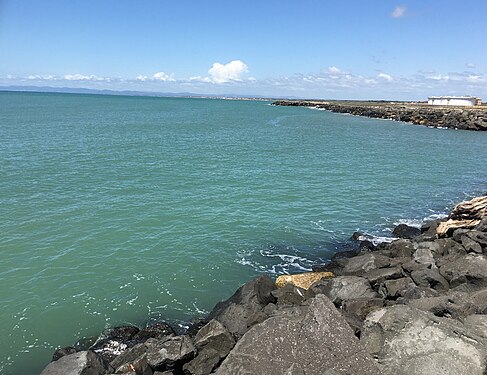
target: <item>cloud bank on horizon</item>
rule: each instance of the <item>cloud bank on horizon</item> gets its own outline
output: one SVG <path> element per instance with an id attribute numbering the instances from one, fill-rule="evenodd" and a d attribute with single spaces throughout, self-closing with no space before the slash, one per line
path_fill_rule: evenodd
<path id="1" fill-rule="evenodd" d="M 246 7 L 229 4 L 226 8 L 209 6 L 217 0 L 208 0 L 208 4 L 179 2 L 165 5 L 165 13 L 186 14 L 162 23 L 157 8 L 162 6 L 157 0 L 148 0 L 152 13 L 137 13 L 129 0 L 119 0 L 125 10 L 115 10 L 104 4 L 95 5 L 83 3 L 68 5 L 60 0 L 52 0 L 50 13 L 33 0 L 25 0 L 25 4 L 6 2 L 9 16 L 3 26 L 4 34 L 0 34 L 0 46 L 5 53 L 0 69 L 0 86 L 44 86 L 156 92 L 192 92 L 196 94 L 224 94 L 310 98 L 420 100 L 432 95 L 471 95 L 487 97 L 487 51 L 478 47 L 485 27 L 482 10 L 487 11 L 487 2 L 478 5 L 477 9 L 465 8 L 453 0 L 444 0 L 440 14 L 435 6 L 419 0 L 408 0 L 400 4 L 375 2 L 371 4 L 352 0 L 352 4 L 329 4 L 325 7 L 318 1 L 313 8 L 294 3 L 285 4 L 274 0 L 259 5 L 260 14 Z M 72 18 L 72 5 L 78 13 L 97 11 L 92 22 L 82 17 Z M 126 19 L 127 26 L 102 16 L 111 11 Z M 62 25 L 66 35 L 56 32 Z M 28 49 L 25 40 L 30 40 Z"/>

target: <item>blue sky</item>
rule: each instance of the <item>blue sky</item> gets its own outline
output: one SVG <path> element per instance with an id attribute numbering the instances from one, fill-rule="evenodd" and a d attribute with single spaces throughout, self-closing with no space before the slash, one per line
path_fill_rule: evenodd
<path id="1" fill-rule="evenodd" d="M 154 0 L 0 0 L 0 85 L 71 87 L 162 92 L 190 92 L 204 94 L 234 94 L 339 99 L 376 99 L 409 100 L 424 99 L 429 95 L 473 95 L 487 98 L 487 1 L 479 0 L 468 3 L 450 0 L 414 0 L 409 1 L 377 0 L 368 1 L 254 0 L 234 2 L 219 0 L 180 0 L 176 1 Z"/>

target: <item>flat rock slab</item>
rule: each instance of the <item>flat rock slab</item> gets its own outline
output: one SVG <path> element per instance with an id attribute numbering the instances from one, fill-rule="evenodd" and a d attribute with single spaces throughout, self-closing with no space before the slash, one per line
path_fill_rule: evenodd
<path id="1" fill-rule="evenodd" d="M 368 315 L 365 324 L 361 339 L 369 353 L 377 357 L 383 373 L 387 375 L 483 375 L 487 364 L 487 341 L 476 330 L 469 327 L 456 320 L 437 317 L 431 313 L 419 310 L 413 307 L 404 305 L 397 305 L 374 311 Z"/>
<path id="2" fill-rule="evenodd" d="M 471 253 L 460 257 L 458 257 L 452 261 L 444 265 L 440 269 L 440 273 L 450 282 L 450 286 L 453 287 L 457 286 L 463 283 L 468 283 L 486 287 L 487 285 L 487 255 Z"/>
<path id="3" fill-rule="evenodd" d="M 100 375 L 105 373 L 104 367 L 99 357 L 93 351 L 84 351 L 64 356 L 56 361 L 51 363 L 42 371 L 41 375 Z"/>
<path id="4" fill-rule="evenodd" d="M 326 296 L 318 295 L 312 300 L 307 313 L 303 316 L 278 316 L 272 317 L 250 329 L 240 340 L 215 373 L 219 375 L 238 374 L 259 374 L 274 375 L 291 374 L 295 375 L 352 374 L 376 375 L 381 373 L 375 362 L 368 356 L 343 317 Z"/>
<path id="5" fill-rule="evenodd" d="M 340 304 L 344 301 L 362 298 L 374 298 L 378 297 L 378 294 L 372 290 L 371 286 L 368 280 L 364 278 L 356 276 L 341 276 L 328 280 L 324 280 L 314 285 L 311 289 L 317 294 L 325 294 L 334 304 Z"/>

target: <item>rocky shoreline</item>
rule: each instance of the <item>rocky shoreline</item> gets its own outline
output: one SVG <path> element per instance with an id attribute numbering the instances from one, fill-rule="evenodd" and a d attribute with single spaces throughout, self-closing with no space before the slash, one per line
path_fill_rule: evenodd
<path id="1" fill-rule="evenodd" d="M 444 128 L 479 131 L 487 131 L 487 107 L 483 106 L 479 107 L 441 107 L 431 106 L 421 103 L 412 103 L 372 102 L 359 102 L 317 101 L 293 100 L 280 100 L 272 103 L 273 105 L 282 106 L 298 106 L 309 107 L 326 110 L 338 113 L 343 113 L 361 116 L 407 122 L 412 124 L 421 125 L 438 128 Z"/>
<path id="2" fill-rule="evenodd" d="M 141 329 L 131 326 L 117 327 L 106 332 L 94 343 L 86 343 L 56 350 L 51 363 L 43 370 L 42 375 L 73 374 L 93 375 L 112 374 L 164 375 L 247 374 L 337 375 L 346 374 L 458 374 L 481 375 L 487 373 L 487 195 L 457 205 L 448 218 L 427 223 L 421 229 L 400 225 L 394 231 L 397 241 L 375 245 L 360 233 L 353 234 L 358 246 L 348 251 L 337 253 L 329 264 L 317 265 L 311 273 L 280 277 L 275 281 L 266 276 L 261 276 L 243 285 L 228 300 L 218 303 L 206 318 L 196 321 L 183 333 L 177 335 L 171 325 L 160 323 Z"/>

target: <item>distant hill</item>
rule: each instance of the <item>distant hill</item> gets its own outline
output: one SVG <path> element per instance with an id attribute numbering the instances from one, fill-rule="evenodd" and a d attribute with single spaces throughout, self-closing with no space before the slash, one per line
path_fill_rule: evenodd
<path id="1" fill-rule="evenodd" d="M 84 94 L 112 95 L 129 96 L 141 96 L 164 97 L 183 97 L 206 98 L 225 98 L 236 99 L 240 98 L 245 99 L 259 99 L 263 100 L 266 99 L 270 100 L 283 99 L 299 99 L 296 97 L 275 97 L 271 98 L 259 95 L 220 94 L 199 94 L 188 92 L 169 93 L 167 92 L 152 92 L 128 90 L 119 91 L 113 90 L 102 90 L 83 88 L 60 87 L 40 86 L 0 86 L 0 91 L 31 92 L 61 93 Z"/>

